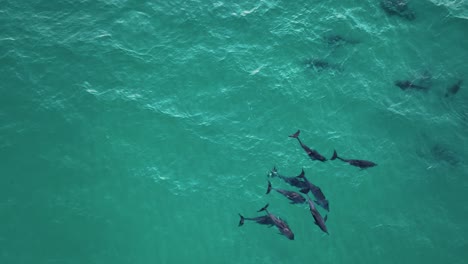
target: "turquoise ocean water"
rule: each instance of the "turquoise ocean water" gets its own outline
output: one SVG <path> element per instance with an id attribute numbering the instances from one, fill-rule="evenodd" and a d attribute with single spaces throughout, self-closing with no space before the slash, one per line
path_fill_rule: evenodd
<path id="1" fill-rule="evenodd" d="M 0 12 L 0 264 L 37 263 L 454 263 L 468 263 L 468 162 L 468 1 L 414 0 L 408 4 L 417 17 L 411 21 L 384 13 L 378 1 L 285 1 L 275 0 L 253 1 L 148 1 L 134 0 L 24 1 L 2 0 Z M 308 178 L 321 187 L 331 204 L 327 224 L 330 235 L 323 234 L 315 225 L 306 205 L 292 205 L 277 193 L 266 194 L 267 172 L 275 165 L 282 174 L 294 177 L 303 167 Z M 339 161 L 316 162 L 309 159 L 294 139 L 287 137 L 299 128 L 303 142 L 329 158 L 335 148 L 344 158 L 369 159 L 379 165 L 363 171 Z M 239 213 L 251 218 L 267 202 L 271 212 L 287 220 L 295 236 L 294 242 L 280 235 L 275 227 L 270 228 L 250 222 L 238 228 Z M 416 80 L 429 75 L 428 92 L 402 90 L 393 84 L 395 80 Z M 306 67 L 305 60 L 313 58 L 326 60 L 333 68 L 321 70 Z M 324 37 L 337 34 L 357 44 L 329 45 Z M 446 89 L 460 80 L 465 80 L 457 94 L 445 98 Z M 277 179 L 271 179 L 273 187 L 292 189 Z"/>

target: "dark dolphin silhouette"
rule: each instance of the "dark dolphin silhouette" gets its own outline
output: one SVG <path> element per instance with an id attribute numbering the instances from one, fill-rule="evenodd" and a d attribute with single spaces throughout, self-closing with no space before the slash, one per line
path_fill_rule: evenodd
<path id="1" fill-rule="evenodd" d="M 323 219 L 319 212 L 315 207 L 314 204 L 308 195 L 307 194 L 308 199 L 308 203 L 310 211 L 314 219 L 314 223 L 324 232 L 328 234 L 329 234 L 326 226 L 325 223 L 327 220 L 327 214 Z"/>
<path id="2" fill-rule="evenodd" d="M 334 47 L 340 46 L 346 44 L 357 44 L 360 42 L 352 39 L 349 39 L 337 34 L 331 34 L 333 35 L 328 35 L 324 36 L 324 39 L 327 44 L 331 46 L 336 46 Z"/>
<path id="3" fill-rule="evenodd" d="M 395 80 L 395 85 L 399 87 L 399 88 L 403 90 L 412 89 L 426 91 L 430 89 L 427 87 L 415 84 L 413 82 L 406 80 L 400 81 L 402 80 L 397 80 L 396 82 Z"/>
<path id="4" fill-rule="evenodd" d="M 338 155 L 335 149 L 333 155 L 331 158 L 331 160 L 339 159 L 350 164 L 350 165 L 358 167 L 362 169 L 365 169 L 371 167 L 377 166 L 377 164 L 373 162 L 365 160 L 348 159 L 344 159 L 338 156 Z"/>
<path id="5" fill-rule="evenodd" d="M 291 204 L 302 203 L 303 203 L 306 201 L 304 197 L 300 194 L 296 192 L 287 190 L 273 188 L 270 181 L 268 181 L 268 185 L 266 194 L 269 194 L 272 189 L 276 191 L 284 196 L 290 200 L 291 200 Z"/>
<path id="6" fill-rule="evenodd" d="M 294 234 L 291 230 L 286 222 L 287 221 L 282 220 L 269 212 L 267 209 L 269 205 L 270 204 L 266 204 L 264 207 L 257 211 L 259 212 L 264 211 L 268 214 L 267 215 L 278 229 L 280 232 L 282 234 L 291 240 L 294 240 Z"/>
<path id="7" fill-rule="evenodd" d="M 329 211 L 329 201 L 328 201 L 320 188 L 309 181 L 305 176 L 305 175 L 300 176 L 307 185 L 308 186 L 300 190 L 302 193 L 306 194 L 310 191 L 311 191 L 315 198 L 315 202 L 320 206 L 326 210 Z"/>
<path id="8" fill-rule="evenodd" d="M 455 84 L 453 85 L 448 88 L 445 94 L 445 97 L 447 97 L 455 95 L 460 90 L 462 82 L 462 80 L 460 80 Z"/>
<path id="9" fill-rule="evenodd" d="M 381 7 L 387 14 L 391 16 L 394 15 L 404 18 L 408 20 L 414 20 L 415 18 L 415 13 L 410 9 L 406 0 L 382 0 L 380 3 Z"/>
<path id="10" fill-rule="evenodd" d="M 340 70 L 342 70 L 340 66 L 336 64 L 333 64 L 323 59 L 320 59 L 313 58 L 305 60 L 305 64 L 307 68 L 311 68 L 319 72 L 326 70 L 342 71 Z"/>
<path id="11" fill-rule="evenodd" d="M 299 139 L 300 130 L 297 131 L 297 132 L 291 135 L 289 135 L 289 137 L 297 139 L 301 146 L 307 154 L 312 160 L 318 160 L 323 162 L 326 161 L 326 158 L 317 152 L 317 151 L 310 148 L 301 142 L 300 137 Z"/>
<path id="12" fill-rule="evenodd" d="M 278 173 L 278 172 L 275 166 L 271 171 L 270 170 L 269 176 L 273 178 L 274 177 L 278 177 L 280 178 L 290 185 L 301 189 L 307 187 L 307 184 L 301 179 L 301 175 L 304 175 L 304 170 L 302 170 L 300 174 L 298 176 L 290 177 L 284 176 Z"/>
<path id="13" fill-rule="evenodd" d="M 249 220 L 254 221 L 259 224 L 273 226 L 274 224 L 270 217 L 266 216 L 255 217 L 251 218 L 247 218 L 243 216 L 239 213 L 240 219 L 238 226 L 242 226 L 243 225 L 245 220 Z"/>

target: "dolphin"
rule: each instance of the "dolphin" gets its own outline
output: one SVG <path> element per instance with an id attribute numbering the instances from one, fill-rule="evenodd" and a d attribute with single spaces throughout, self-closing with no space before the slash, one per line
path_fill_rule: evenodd
<path id="1" fill-rule="evenodd" d="M 328 45 L 333 46 L 340 46 L 346 44 L 357 44 L 360 42 L 355 40 L 349 39 L 337 34 L 332 34 L 334 35 L 326 35 L 324 38 L 324 39 Z"/>
<path id="2" fill-rule="evenodd" d="M 299 139 L 300 130 L 297 131 L 297 132 L 291 135 L 289 135 L 289 137 L 297 139 L 301 146 L 307 154 L 312 160 L 318 160 L 324 162 L 326 161 L 326 158 L 317 152 L 317 151 L 310 148 L 301 142 L 300 137 Z"/>
<path id="3" fill-rule="evenodd" d="M 266 216 L 255 217 L 251 218 L 247 218 L 243 216 L 239 213 L 240 219 L 238 226 L 242 226 L 243 225 L 245 220 L 249 220 L 254 221 L 259 224 L 273 226 L 274 224 L 270 217 Z"/>
<path id="4" fill-rule="evenodd" d="M 327 214 L 323 219 L 319 212 L 315 207 L 314 204 L 308 195 L 307 194 L 308 199 L 308 203 L 310 211 L 315 221 L 314 222 L 322 231 L 328 234 L 329 234 L 326 226 L 325 223 L 327 220 L 328 215 Z"/>
<path id="5" fill-rule="evenodd" d="M 340 71 L 342 70 L 339 65 L 333 64 L 323 59 L 318 59 L 313 58 L 305 60 L 305 64 L 307 68 L 311 68 L 319 72 L 326 70 Z"/>
<path id="6" fill-rule="evenodd" d="M 446 92 L 445 97 L 450 97 L 448 96 L 454 95 L 458 92 L 461 86 L 462 82 L 462 80 L 459 80 L 457 83 L 448 88 Z"/>
<path id="7" fill-rule="evenodd" d="M 270 204 L 266 204 L 264 207 L 257 211 L 259 212 L 264 211 L 268 214 L 267 215 L 271 220 L 276 227 L 277 227 L 281 234 L 282 234 L 291 240 L 294 240 L 294 235 L 287 223 L 269 212 L 267 209 L 269 205 Z"/>
<path id="8" fill-rule="evenodd" d="M 272 189 L 276 191 L 286 197 L 290 200 L 291 200 L 291 204 L 302 203 L 303 203 L 306 201 L 304 197 L 302 197 L 302 195 L 296 192 L 292 191 L 285 190 L 281 189 L 272 188 L 271 182 L 269 180 L 268 182 L 268 186 L 266 194 L 269 194 Z"/>
<path id="9" fill-rule="evenodd" d="M 310 190 L 316 199 L 315 202 L 320 206 L 326 210 L 329 211 L 329 202 L 319 187 L 311 183 L 305 176 L 306 175 L 302 175 L 302 177 L 301 177 L 307 185 L 307 187 L 300 190 L 301 193 L 307 194 Z"/>
<path id="10" fill-rule="evenodd" d="M 408 4 L 406 0 L 382 0 L 380 3 L 383 10 L 389 15 L 396 15 L 405 18 L 409 20 L 413 20 L 415 19 L 415 15 L 413 11 L 409 9 Z"/>
<path id="11" fill-rule="evenodd" d="M 373 162 L 365 160 L 346 159 L 340 158 L 337 153 L 335 149 L 333 155 L 331 158 L 331 160 L 339 159 L 350 164 L 351 165 L 358 167 L 362 168 L 360 169 L 365 169 L 370 167 L 377 166 L 377 164 Z"/>
<path id="12" fill-rule="evenodd" d="M 405 90 L 410 89 L 414 89 L 419 90 L 426 91 L 430 88 L 422 86 L 414 84 L 414 83 L 407 80 L 402 81 L 398 80 L 396 82 L 395 80 L 395 85 L 399 87 L 400 89 Z"/>
<path id="13" fill-rule="evenodd" d="M 304 175 L 304 171 L 302 168 L 301 174 L 297 176 L 293 177 L 290 177 L 284 176 L 278 173 L 276 167 L 274 167 L 270 172 L 268 176 L 273 178 L 274 177 L 278 177 L 280 178 L 290 185 L 301 189 L 307 187 L 307 184 L 303 181 L 301 179 L 301 175 Z"/>

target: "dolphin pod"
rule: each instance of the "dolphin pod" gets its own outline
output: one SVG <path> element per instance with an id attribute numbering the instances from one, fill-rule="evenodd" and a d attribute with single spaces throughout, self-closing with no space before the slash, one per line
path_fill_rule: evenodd
<path id="1" fill-rule="evenodd" d="M 307 203 L 315 224 L 323 233 L 330 234 L 326 224 L 330 210 L 330 204 L 321 187 L 317 185 L 321 183 L 309 177 L 313 182 L 306 177 L 303 169 L 298 176 L 286 176 L 282 174 L 281 175 L 275 167 L 268 173 L 267 188 L 266 195 L 270 198 L 274 199 L 275 195 L 268 195 L 273 190 L 290 200 L 290 204 L 298 204 Z M 258 212 L 266 212 L 266 215 L 254 217 L 245 217 L 240 214 L 239 226 L 244 225 L 245 221 L 251 221 L 261 225 L 276 226 L 282 235 L 292 240 L 295 238 L 288 224 L 280 218 L 270 213 L 267 205 Z M 390 17 L 400 19 L 412 20 L 416 19 L 416 14 L 409 3 L 409 0 L 377 0 L 376 5 L 380 4 L 380 8 Z M 393 85 L 406 92 L 417 91 L 428 92 L 432 87 L 432 74 L 426 70 L 422 75 L 393 80 L 389 85 Z M 318 57 L 315 55 L 304 60 L 302 65 L 317 72 L 323 72 L 327 71 L 332 72 L 342 71 L 341 63 L 339 64 L 331 63 L 334 61 L 327 57 Z M 298 141 L 299 145 L 315 165 L 320 164 L 329 164 L 326 157 L 316 150 L 317 145 L 306 145 L 300 138 L 301 131 L 297 130 L 294 134 L 289 135 L 290 138 L 294 138 Z M 351 159 L 340 156 L 335 149 L 329 161 L 339 160 L 334 163 L 347 163 L 352 166 L 359 168 L 363 171 L 377 166 L 375 162 L 362 159 Z M 330 48 L 360 43 L 360 41 L 337 34 L 331 34 L 323 36 L 323 40 Z M 457 160 L 454 154 L 436 146 L 431 150 L 432 154 L 437 156 L 441 159 L 456 164 Z M 445 93 L 445 97 L 450 98 L 456 95 L 461 89 L 463 80 L 459 79 L 444 87 Z M 285 182 L 289 188 L 296 188 L 299 190 L 279 189 L 279 184 Z M 320 212 L 324 210 L 327 212 L 324 218 Z M 277 187 L 276 179 L 280 179 Z M 303 193 L 306 197 L 297 192 L 296 191 Z M 274 182 L 275 189 L 271 183 Z M 296 206 L 293 208 L 300 208 L 300 206 Z M 351 170 L 349 167 L 345 169 Z M 323 163 L 315 162 L 319 161 Z"/>
<path id="2" fill-rule="evenodd" d="M 310 181 L 305 175 L 304 169 L 296 176 L 286 176 L 278 172 L 276 166 L 268 172 L 267 177 L 268 177 L 266 195 L 270 194 L 272 189 L 288 199 L 291 204 L 300 204 L 307 203 L 315 225 L 324 233 L 329 234 L 326 223 L 328 218 L 328 213 L 323 218 L 319 207 L 323 208 L 326 212 L 330 212 L 329 201 L 320 187 Z M 266 215 L 251 217 L 245 217 L 239 213 L 240 219 L 238 225 L 239 227 L 244 225 L 246 221 L 251 221 L 261 225 L 265 225 L 270 227 L 274 226 L 278 228 L 279 234 L 291 240 L 295 240 L 295 236 L 288 223 L 279 217 L 269 212 L 268 207 L 268 203 L 256 212 L 265 212 Z M 299 130 L 288 137 L 292 138 L 296 138 L 301 147 L 312 161 L 317 161 L 325 162 L 327 159 L 315 150 L 304 144 L 299 137 L 301 131 Z M 378 165 L 371 161 L 356 159 L 346 159 L 339 156 L 335 149 L 330 160 L 340 160 L 353 166 L 365 169 Z M 298 188 L 299 192 L 293 190 L 283 189 L 272 186 L 272 181 L 277 178 L 291 187 Z M 310 191 L 314 199 L 309 196 Z M 300 193 L 306 194 L 306 198 L 302 195 Z M 317 208 L 315 204 L 319 206 Z"/>

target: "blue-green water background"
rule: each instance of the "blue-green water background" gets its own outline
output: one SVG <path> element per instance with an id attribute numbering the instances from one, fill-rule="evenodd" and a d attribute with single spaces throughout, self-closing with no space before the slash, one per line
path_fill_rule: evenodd
<path id="1" fill-rule="evenodd" d="M 468 4 L 464 1 L 414 1 L 409 4 L 416 14 L 414 21 L 386 15 L 377 1 L 200 1 L 127 1 L 123 0 L 75 1 L 23 1 L 3 0 L 0 7 L 0 263 L 418 263 L 468 263 L 467 151 L 468 123 L 468 90 L 465 82 L 457 95 L 445 99 L 445 90 L 459 79 L 468 80 Z M 308 177 L 320 186 L 330 201 L 329 237 L 315 226 L 306 206 L 292 206 L 276 192 L 266 196 L 266 174 L 275 164 L 284 175 L 297 175 L 303 166 Z M 294 140 L 286 137 L 300 128 L 302 141 L 330 158 L 334 147 L 343 157 L 368 159 L 379 163 L 377 167 L 362 171 L 339 161 L 322 163 L 310 161 Z M 297 238 L 293 242 L 278 234 L 276 229 L 249 223 L 238 229 L 238 212 L 251 217 L 268 201 L 271 212 L 287 219 Z M 402 91 L 392 83 L 398 79 L 415 79 L 426 71 L 433 75 L 430 92 Z M 304 66 L 305 58 L 323 58 L 340 66 L 342 70 L 317 72 Z M 359 40 L 359 44 L 330 47 L 322 38 L 331 33 Z M 274 179 L 273 186 L 287 188 L 286 184 Z"/>

